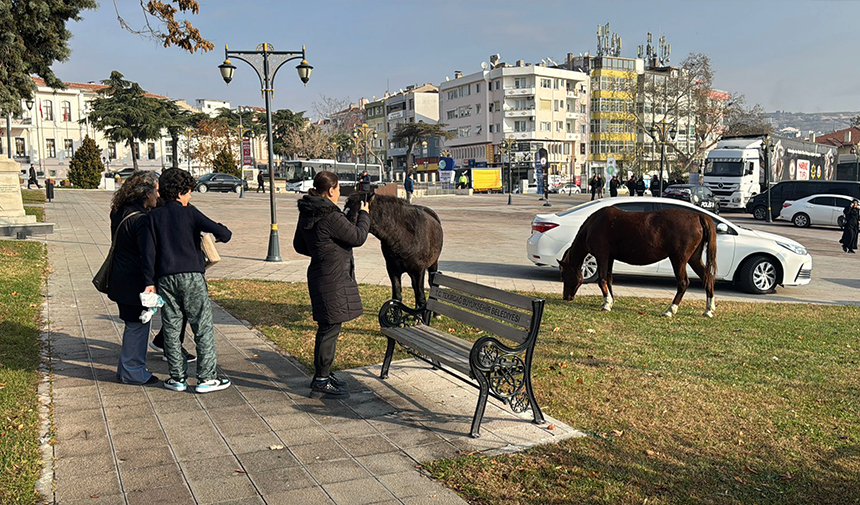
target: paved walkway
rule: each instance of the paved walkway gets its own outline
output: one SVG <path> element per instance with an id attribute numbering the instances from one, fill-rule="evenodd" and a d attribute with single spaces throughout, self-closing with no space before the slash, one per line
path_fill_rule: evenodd
<path id="1" fill-rule="evenodd" d="M 394 363 L 388 381 L 377 380 L 378 365 L 345 372 L 355 394 L 347 401 L 325 401 L 306 398 L 310 378 L 302 367 L 273 347 L 266 339 L 215 306 L 216 339 L 221 370 L 236 386 L 210 395 L 171 392 L 158 385 L 149 387 L 122 385 L 114 381 L 122 328 L 115 305 L 95 290 L 90 282 L 109 247 L 108 194 L 61 190 L 55 203 L 46 205 L 47 218 L 58 226 L 48 240 L 50 268 L 47 309 L 49 351 L 52 357 L 54 417 L 57 444 L 53 446 L 56 504 L 182 504 L 186 503 L 275 504 L 462 504 L 461 498 L 421 473 L 420 462 L 476 451 L 507 452 L 580 434 L 552 418 L 553 430 L 534 425 L 490 402 L 479 439 L 471 439 L 467 433 L 475 403 L 475 392 L 411 359 Z M 150 370 L 164 379 L 166 364 L 150 353 Z M 227 257 L 219 267 L 224 271 L 238 259 Z M 233 226 L 241 247 L 242 229 Z M 261 264 L 267 268 L 288 266 Z"/>

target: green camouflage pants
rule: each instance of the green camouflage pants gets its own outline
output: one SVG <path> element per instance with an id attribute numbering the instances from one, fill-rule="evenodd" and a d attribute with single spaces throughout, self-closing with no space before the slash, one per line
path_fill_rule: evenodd
<path id="1" fill-rule="evenodd" d="M 182 347 L 180 340 L 184 313 L 194 333 L 198 358 L 197 365 L 197 377 L 199 381 L 207 380 L 216 378 L 217 359 L 212 314 L 206 281 L 202 273 L 179 273 L 159 278 L 157 282 L 157 292 L 164 300 L 162 319 L 162 326 L 164 330 L 164 353 L 168 360 L 169 374 L 174 379 L 182 379 L 187 377 L 187 360 L 181 351 Z"/>

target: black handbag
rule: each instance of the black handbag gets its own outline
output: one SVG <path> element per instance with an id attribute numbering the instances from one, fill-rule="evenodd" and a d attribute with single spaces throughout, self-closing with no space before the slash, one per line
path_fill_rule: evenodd
<path id="1" fill-rule="evenodd" d="M 114 249 L 116 242 L 116 237 L 119 233 L 121 226 L 126 220 L 135 215 L 142 213 L 139 211 L 135 211 L 126 216 L 119 224 L 117 227 L 117 234 L 113 237 L 110 250 L 101 267 L 92 280 L 93 284 L 98 291 L 107 294 L 109 287 L 109 278 L 112 265 Z"/>

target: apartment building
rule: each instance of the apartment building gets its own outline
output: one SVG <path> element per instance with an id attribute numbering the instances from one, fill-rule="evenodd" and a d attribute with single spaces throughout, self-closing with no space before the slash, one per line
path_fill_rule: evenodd
<path id="1" fill-rule="evenodd" d="M 231 109 L 231 102 L 222 100 L 204 98 L 195 100 L 195 108 L 211 117 L 216 117 L 218 114 L 218 109 L 222 108 Z"/>
<path id="2" fill-rule="evenodd" d="M 384 166 L 387 159 L 387 147 L 388 143 L 385 126 L 386 127 L 385 97 L 379 100 L 373 97 L 371 101 L 365 104 L 365 116 L 367 125 L 372 128 L 377 132 L 377 138 L 371 140 L 370 149 L 373 153 L 370 157 L 373 163 L 378 163 Z"/>
<path id="3" fill-rule="evenodd" d="M 586 172 L 588 158 L 587 125 L 589 94 L 589 80 L 585 73 L 540 65 L 527 64 L 521 60 L 512 65 L 501 62 L 494 55 L 481 71 L 464 76 L 456 71 L 454 78 L 440 85 L 440 119 L 455 137 L 444 142 L 443 149 L 450 151 L 457 167 L 507 166 L 509 159 L 514 180 L 526 179 L 533 180 L 538 149 L 544 148 L 548 151 L 549 173 L 565 181 L 574 180 Z M 516 141 L 510 155 L 502 157 L 499 147 L 504 138 Z"/>
<path id="4" fill-rule="evenodd" d="M 423 122 L 433 124 L 439 122 L 439 88 L 431 84 L 425 84 L 421 86 L 412 85 L 384 99 L 385 115 L 385 137 L 388 143 L 386 160 L 396 180 L 402 180 L 405 172 L 415 166 L 418 171 L 426 170 L 433 171 L 437 169 L 440 149 L 438 139 L 428 139 L 428 146 L 415 146 L 412 153 L 412 159 L 406 160 L 407 147 L 404 143 L 391 141 L 392 135 L 398 126 L 408 123 Z"/>

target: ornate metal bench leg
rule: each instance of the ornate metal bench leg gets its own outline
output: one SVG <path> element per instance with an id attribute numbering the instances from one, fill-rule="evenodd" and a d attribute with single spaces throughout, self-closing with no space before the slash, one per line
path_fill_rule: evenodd
<path id="1" fill-rule="evenodd" d="M 482 373 L 479 372 L 475 375 L 480 387 L 480 391 L 478 401 L 471 428 L 471 436 L 474 438 L 480 438 L 480 427 L 487 403 L 489 390 L 489 384 L 486 378 Z"/>
<path id="2" fill-rule="evenodd" d="M 381 370 L 380 379 L 387 379 L 390 365 L 392 358 L 396 341 L 389 337 L 388 340 L 386 352 L 383 362 Z"/>
<path id="3" fill-rule="evenodd" d="M 530 370 L 528 370 L 525 375 L 525 382 L 526 390 L 533 413 L 534 419 L 534 424 L 543 424 L 546 422 L 544 418 L 541 410 L 537 402 L 533 391 Z"/>

